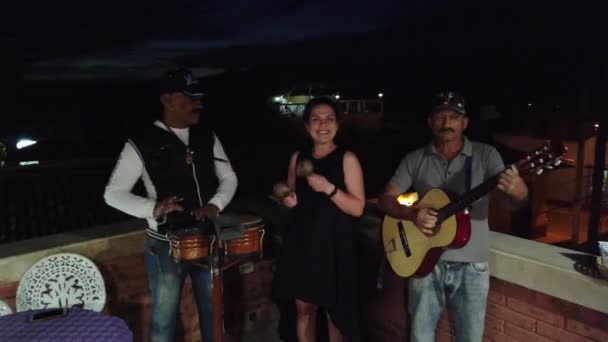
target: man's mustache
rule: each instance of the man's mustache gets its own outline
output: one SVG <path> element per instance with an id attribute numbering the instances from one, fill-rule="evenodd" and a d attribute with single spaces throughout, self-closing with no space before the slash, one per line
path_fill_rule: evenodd
<path id="1" fill-rule="evenodd" d="M 438 131 L 441 132 L 456 132 L 451 128 L 442 128 Z"/>

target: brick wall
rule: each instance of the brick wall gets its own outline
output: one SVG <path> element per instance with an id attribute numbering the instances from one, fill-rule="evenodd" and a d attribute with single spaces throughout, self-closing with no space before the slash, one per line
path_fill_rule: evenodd
<path id="1" fill-rule="evenodd" d="M 147 276 L 144 265 L 143 254 L 137 254 L 130 256 L 120 257 L 98 262 L 97 265 L 104 277 L 107 295 L 107 300 L 104 312 L 122 318 L 130 328 L 134 336 L 134 341 L 146 341 L 148 324 L 150 320 L 151 302 L 148 287 Z M 236 332 L 251 331 L 260 320 L 267 318 L 271 315 L 271 305 L 267 298 L 269 286 L 272 280 L 270 261 L 262 261 L 256 264 L 255 271 L 240 277 L 231 272 L 231 276 L 225 284 L 225 294 L 233 298 L 243 299 L 244 306 L 226 306 L 226 326 Z M 182 323 L 178 325 L 176 341 L 183 341 L 196 342 L 202 341 L 199 331 L 198 316 L 190 281 L 188 277 L 182 293 L 181 310 Z M 0 283 L 0 298 L 6 302 L 15 310 L 15 296 L 18 284 L 16 281 L 9 283 Z M 253 316 L 247 310 L 256 312 L 255 320 L 244 318 Z"/>
<path id="2" fill-rule="evenodd" d="M 569 342 L 590 341 L 608 341 L 608 315 L 513 284 L 492 278 L 486 314 L 484 341 L 519 341 L 523 342 L 534 341 L 546 342 L 551 341 Z M 407 300 L 404 296 L 406 283 L 391 272 L 386 272 L 384 289 L 378 291 L 367 307 L 367 315 L 370 341 L 379 342 L 408 341 L 408 319 L 405 309 Z M 436 338 L 438 342 L 454 341 L 454 324 L 446 310 L 438 324 Z"/>
<path id="3" fill-rule="evenodd" d="M 570 342 L 585 341 L 608 341 L 608 315 L 519 286 L 492 278 L 488 302 L 485 335 L 485 341 L 566 341 Z M 134 333 L 134 341 L 146 341 L 151 306 L 142 254 L 135 255 L 110 259 L 97 263 L 106 281 L 107 301 L 105 312 L 123 318 Z M 224 316 L 227 331 L 237 334 L 252 331 L 260 321 L 275 319 L 272 305 L 267 299 L 272 277 L 271 261 L 263 261 L 256 264 L 254 273 L 239 275 L 238 268 L 226 273 L 224 288 L 226 301 Z M 383 289 L 366 294 L 366 316 L 369 341 L 378 342 L 407 341 L 408 333 L 404 281 L 387 268 Z M 192 294 L 190 282 L 186 280 L 181 305 L 183 322 L 179 325 L 177 341 L 201 341 L 198 329 L 198 317 Z M 453 341 L 454 327 L 446 312 L 438 324 L 437 341 Z M 0 298 L 15 309 L 15 295 L 18 282 L 0 283 Z M 364 274 L 366 281 L 374 280 L 375 273 Z"/>
<path id="4" fill-rule="evenodd" d="M 492 278 L 486 313 L 485 332 L 485 341 L 558 341 L 562 342 L 595 341 L 608 341 L 608 315 L 513 284 Z M 453 325 L 448 315 L 444 315 L 438 327 L 438 341 L 453 341 Z"/>

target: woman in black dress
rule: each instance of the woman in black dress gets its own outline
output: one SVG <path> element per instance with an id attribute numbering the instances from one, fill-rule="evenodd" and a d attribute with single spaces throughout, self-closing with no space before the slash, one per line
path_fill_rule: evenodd
<path id="1" fill-rule="evenodd" d="M 363 214 L 365 198 L 361 166 L 355 154 L 336 145 L 334 139 L 339 128 L 337 105 L 329 98 L 315 98 L 307 103 L 303 116 L 306 129 L 312 141 L 312 147 L 294 153 L 289 163 L 287 183 L 282 192 L 279 186 L 275 186 L 275 193 L 286 207 L 291 208 L 290 226 L 285 236 L 285 243 L 279 259 L 273 291 L 275 299 L 295 300 L 297 315 L 297 335 L 300 342 L 315 341 L 317 310 L 320 308 L 327 313 L 330 342 L 356 341 L 360 339 L 356 288 L 354 237 L 354 220 Z"/>

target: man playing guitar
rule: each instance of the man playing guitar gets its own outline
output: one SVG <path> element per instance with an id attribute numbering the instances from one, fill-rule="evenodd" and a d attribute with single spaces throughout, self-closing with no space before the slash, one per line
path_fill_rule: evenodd
<path id="1" fill-rule="evenodd" d="M 468 140 L 463 133 L 469 122 L 464 99 L 460 94 L 450 91 L 437 94 L 427 120 L 433 135 L 431 143 L 406 155 L 401 162 L 379 199 L 380 210 L 395 218 L 411 221 L 427 236 L 433 236 L 437 221 L 437 210 L 416 205 L 408 207 L 399 204 L 396 198 L 411 187 L 422 196 L 432 188 L 439 188 L 454 194 L 461 194 L 502 172 L 505 168 L 503 161 L 496 149 L 483 143 Z M 486 196 L 473 203 L 470 209 L 471 235 L 469 242 L 464 247 L 445 251 L 431 273 L 423 277 L 409 278 L 408 309 L 411 321 L 411 342 L 435 341 L 435 332 L 439 318 L 446 305 L 454 320 L 456 341 L 469 342 L 482 341 L 489 281 L 488 259 L 489 255 L 488 197 Z M 522 204 L 528 197 L 528 188 L 515 167 L 511 168 L 499 175 L 497 187 L 513 207 Z"/>

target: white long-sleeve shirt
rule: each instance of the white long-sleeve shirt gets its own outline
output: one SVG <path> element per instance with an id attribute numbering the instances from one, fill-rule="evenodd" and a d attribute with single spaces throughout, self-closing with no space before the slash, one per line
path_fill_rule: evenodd
<path id="1" fill-rule="evenodd" d="M 158 224 L 153 214 L 154 208 L 157 202 L 156 190 L 141 159 L 136 146 L 129 140 L 122 151 L 105 189 L 104 196 L 105 202 L 109 205 L 132 216 L 146 219 L 151 230 L 156 231 Z M 214 133 L 214 143 L 213 152 L 216 159 L 214 163 L 215 171 L 219 184 L 215 195 L 207 203 L 217 206 L 221 212 L 231 201 L 236 191 L 238 180 L 220 141 Z M 132 193 L 132 189 L 141 177 L 147 193 L 147 197 L 138 196 Z M 189 139 L 189 129 L 170 128 L 187 146 Z M 163 129 L 169 129 L 162 123 L 158 120 L 154 124 Z"/>

